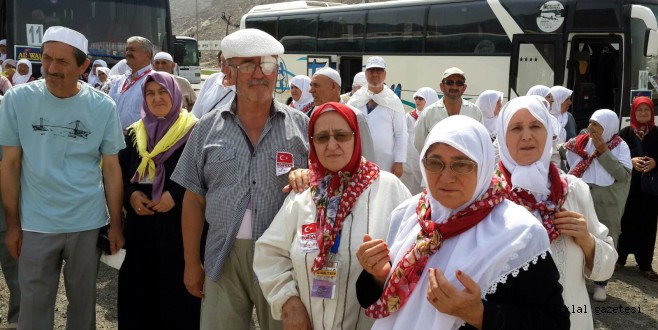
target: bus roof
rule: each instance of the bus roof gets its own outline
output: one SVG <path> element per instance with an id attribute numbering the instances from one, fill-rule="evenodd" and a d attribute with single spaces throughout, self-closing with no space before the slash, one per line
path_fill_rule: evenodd
<path id="1" fill-rule="evenodd" d="M 346 6 L 346 4 L 330 2 L 314 1 L 288 1 L 290 2 L 275 3 L 259 5 L 254 6 L 248 13 L 268 12 L 288 10 L 297 9 L 303 9 L 318 8 L 338 6 Z"/>

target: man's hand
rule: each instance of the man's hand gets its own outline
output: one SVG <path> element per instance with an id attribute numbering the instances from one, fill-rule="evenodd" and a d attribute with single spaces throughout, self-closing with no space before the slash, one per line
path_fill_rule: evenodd
<path id="1" fill-rule="evenodd" d="M 310 169 L 297 169 L 290 172 L 288 177 L 289 183 L 281 190 L 286 193 L 290 192 L 291 190 L 300 193 L 309 188 L 310 186 Z"/>
<path id="2" fill-rule="evenodd" d="M 313 328 L 309 317 L 305 307 L 301 300 L 297 295 L 288 299 L 282 308 L 282 314 L 283 326 L 284 330 L 310 330 Z"/>
<path id="3" fill-rule="evenodd" d="M 117 253 L 122 249 L 125 243 L 125 238 L 124 240 L 123 232 L 121 227 L 110 226 L 109 230 L 108 231 L 108 236 L 110 244 L 110 248 L 113 255 Z"/>
<path id="4" fill-rule="evenodd" d="M 401 177 L 403 174 L 403 164 L 399 162 L 395 162 L 392 167 L 391 172 L 392 173 L 398 177 Z"/>
<path id="5" fill-rule="evenodd" d="M 190 263 L 186 262 L 184 270 L 184 283 L 189 293 L 194 296 L 200 298 L 204 298 L 204 281 L 205 273 L 203 267 L 200 262 Z"/>
<path id="6" fill-rule="evenodd" d="M 7 247 L 9 252 L 14 259 L 18 260 L 20 253 L 22 245 L 22 229 L 20 226 L 16 226 L 10 225 L 7 229 L 5 240 L 4 244 L 5 243 Z"/>

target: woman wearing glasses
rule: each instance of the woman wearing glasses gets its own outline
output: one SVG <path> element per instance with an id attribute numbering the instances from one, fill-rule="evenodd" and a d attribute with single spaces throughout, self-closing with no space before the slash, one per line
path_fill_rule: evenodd
<path id="1" fill-rule="evenodd" d="M 564 288 L 563 296 L 566 305 L 571 311 L 571 329 L 593 329 L 592 314 L 577 311 L 590 311 L 590 302 L 586 287 L 586 278 L 596 281 L 605 281 L 612 275 L 617 257 L 612 238 L 608 234 L 608 228 L 598 221 L 588 184 L 572 175 L 561 174 L 556 166 L 550 161 L 552 144 L 549 113 L 539 99 L 533 96 L 523 96 L 508 102 L 501 112 L 498 123 L 501 163 L 499 177 L 508 183 L 510 200 L 529 209 L 545 229 L 544 233 L 551 241 L 551 251 L 560 275 L 560 282 Z"/>
<path id="2" fill-rule="evenodd" d="M 561 294 L 562 288 L 558 282 L 558 272 L 549 252 L 549 242 L 542 227 L 526 209 L 507 200 L 504 182 L 494 176 L 493 148 L 486 128 L 474 119 L 456 114 L 440 122 L 432 130 L 421 152 L 422 170 L 428 186 L 423 193 L 406 201 L 393 211 L 388 241 L 376 240 L 364 242 L 356 254 L 364 269 L 356 285 L 357 296 L 367 315 L 377 319 L 372 329 L 466 329 L 499 328 L 502 323 L 505 329 L 568 329 L 569 319 Z"/>
<path id="3" fill-rule="evenodd" d="M 380 170 L 378 166 L 361 156 L 360 134 L 355 114 L 348 106 L 334 102 L 323 105 L 313 112 L 309 125 L 311 187 L 301 193 L 291 192 L 268 229 L 255 244 L 254 269 L 263 292 L 269 303 L 275 319 L 283 319 L 284 329 L 370 329 L 374 321 L 364 316 L 357 302 L 354 289 L 355 282 L 362 269 L 356 257 L 356 251 L 364 240 L 385 238 L 388 231 L 388 218 L 394 207 L 411 196 L 408 190 L 393 174 Z"/>

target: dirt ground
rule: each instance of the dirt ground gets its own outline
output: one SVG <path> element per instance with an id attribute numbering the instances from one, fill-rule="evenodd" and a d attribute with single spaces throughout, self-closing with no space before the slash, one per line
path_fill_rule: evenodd
<path id="1" fill-rule="evenodd" d="M 606 302 L 599 303 L 592 300 L 592 310 L 586 312 L 593 313 L 595 329 L 658 329 L 658 282 L 650 282 L 640 275 L 634 259 L 631 254 L 625 267 L 616 271 L 608 285 L 608 298 Z M 117 318 L 116 297 L 118 272 L 102 263 L 98 274 L 97 289 L 97 330 L 108 330 L 117 328 Z M 60 281 L 60 286 L 56 304 L 55 317 L 55 329 L 65 329 L 67 303 L 64 291 L 63 282 Z M 8 298 L 8 290 L 4 281 L 0 279 L 0 330 L 6 325 L 6 317 Z M 658 271 L 658 251 L 656 251 L 653 266 Z M 630 311 L 635 308 L 635 313 L 625 312 Z M 251 329 L 258 329 L 257 325 Z"/>

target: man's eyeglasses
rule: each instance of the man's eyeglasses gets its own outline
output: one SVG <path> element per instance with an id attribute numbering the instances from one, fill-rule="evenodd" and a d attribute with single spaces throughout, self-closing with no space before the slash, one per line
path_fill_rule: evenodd
<path id="1" fill-rule="evenodd" d="M 238 69 L 242 73 L 249 74 L 254 72 L 256 68 L 257 64 L 250 62 L 246 62 L 239 65 L 229 65 Z M 274 73 L 277 67 L 277 63 L 271 62 L 261 62 L 259 65 L 263 74 L 268 75 Z"/>
<path id="2" fill-rule="evenodd" d="M 456 81 L 452 80 L 445 80 L 442 82 L 446 85 L 450 86 L 457 85 L 459 87 L 461 87 L 465 85 L 465 81 L 459 80 Z"/>
<path id="3" fill-rule="evenodd" d="M 327 144 L 332 136 L 338 143 L 346 142 L 350 141 L 353 137 L 355 133 L 353 132 L 337 132 L 333 134 L 329 134 L 325 132 L 321 132 L 313 135 L 312 138 L 313 142 L 320 144 Z"/>
<path id="4" fill-rule="evenodd" d="M 414 99 L 414 100 L 419 101 L 419 100 L 423 100 L 425 99 L 419 96 L 415 96 Z"/>
<path id="5" fill-rule="evenodd" d="M 471 172 L 477 166 L 476 162 L 469 160 L 456 160 L 448 166 L 452 171 L 458 174 L 466 174 Z M 446 164 L 438 158 L 433 157 L 429 157 L 422 160 L 424 166 L 427 171 L 435 173 L 440 173 L 446 168 Z"/>

